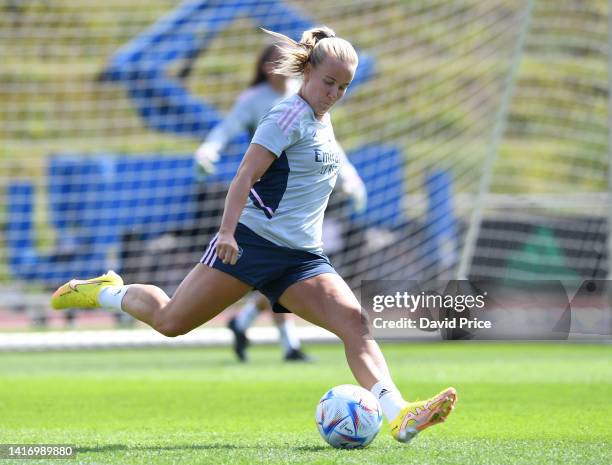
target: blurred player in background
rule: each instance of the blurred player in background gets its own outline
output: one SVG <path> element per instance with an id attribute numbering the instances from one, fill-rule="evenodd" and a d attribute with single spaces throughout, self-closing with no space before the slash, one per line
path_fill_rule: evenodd
<path id="1" fill-rule="evenodd" d="M 281 100 L 296 93 L 300 87 L 301 81 L 274 72 L 275 64 L 280 57 L 277 45 L 273 43 L 265 47 L 260 54 L 256 64 L 255 74 L 249 88 L 240 94 L 229 113 L 211 132 L 195 153 L 195 158 L 203 174 L 215 173 L 215 164 L 220 159 L 220 154 L 233 138 L 244 131 L 248 132 L 250 140 L 253 136 L 258 124 L 270 109 Z M 246 332 L 260 313 L 272 310 L 268 299 L 257 292 L 251 295 L 238 315 L 231 319 L 228 326 L 234 334 L 234 351 L 240 361 L 246 361 L 249 342 Z M 279 331 L 285 361 L 311 361 L 310 357 L 303 352 L 293 322 L 286 313 L 272 312 L 274 321 Z M 367 195 L 364 184 L 354 168 L 347 160 L 343 165 L 339 174 L 339 187 L 342 193 L 352 199 L 355 210 L 362 211 L 366 207 Z M 212 212 L 208 217 L 217 217 L 217 211 Z"/>
<path id="2" fill-rule="evenodd" d="M 265 294 L 275 308 L 288 309 L 304 319 L 337 335 L 343 343 L 348 364 L 356 380 L 379 400 L 393 438 L 401 442 L 408 442 L 422 430 L 445 421 L 454 407 L 457 397 L 455 389 L 449 387 L 426 401 L 406 402 L 392 380 L 387 364 L 376 341 L 371 337 L 358 300 L 349 287 L 332 266 L 322 248 L 323 214 L 344 158 L 336 143 L 329 111 L 342 97 L 353 79 L 359 59 L 351 43 L 337 37 L 328 27 L 306 30 L 298 43 L 280 34 L 269 32 L 283 43 L 280 49 L 281 58 L 275 68 L 280 74 L 304 76 L 299 92 L 276 105 L 260 122 L 227 194 L 221 227 L 201 259 L 184 280 L 171 299 L 160 287 L 143 284 L 124 285 L 122 278 L 113 272 L 88 280 L 72 280 L 59 288 L 52 297 L 53 308 L 108 308 L 126 312 L 169 337 L 182 335 L 210 320 L 255 288 Z"/>

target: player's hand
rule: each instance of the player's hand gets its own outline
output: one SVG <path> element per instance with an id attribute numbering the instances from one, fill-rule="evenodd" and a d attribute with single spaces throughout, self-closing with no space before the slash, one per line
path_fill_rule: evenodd
<path id="1" fill-rule="evenodd" d="M 200 168 L 204 175 L 214 174 L 216 170 L 215 164 L 219 158 L 219 153 L 217 149 L 212 144 L 204 142 L 206 143 L 201 144 L 195 153 L 194 157 Z"/>
<path id="2" fill-rule="evenodd" d="M 353 176 L 346 176 L 343 180 L 341 187 L 341 192 L 351 198 L 353 204 L 353 208 L 356 213 L 361 213 L 365 211 L 367 204 L 367 190 L 364 183 L 360 177 L 356 174 Z"/>
<path id="3" fill-rule="evenodd" d="M 339 179 L 339 192 L 351 198 L 354 212 L 357 213 L 362 213 L 366 210 L 368 195 L 365 184 L 354 167 L 350 163 L 346 162 L 341 169 Z"/>
<path id="4" fill-rule="evenodd" d="M 216 252 L 218 258 L 221 259 L 224 264 L 235 265 L 238 259 L 239 249 L 237 242 L 232 234 L 219 232 L 217 237 Z"/>
<path id="5" fill-rule="evenodd" d="M 363 213 L 367 207 L 367 203 L 368 197 L 367 190 L 364 183 L 358 176 L 349 194 L 351 197 L 353 202 L 353 206 L 356 213 Z"/>

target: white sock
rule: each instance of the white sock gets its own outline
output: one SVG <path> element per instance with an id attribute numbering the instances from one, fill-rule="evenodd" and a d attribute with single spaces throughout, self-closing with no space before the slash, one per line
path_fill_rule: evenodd
<path id="1" fill-rule="evenodd" d="M 301 346 L 300 340 L 297 336 L 296 332 L 295 327 L 292 321 L 286 321 L 277 327 L 279 331 L 281 343 L 284 350 L 285 354 L 289 353 L 292 350 L 299 350 Z"/>
<path id="2" fill-rule="evenodd" d="M 251 326 L 254 320 L 257 316 L 259 312 L 254 301 L 250 299 L 245 305 L 236 318 L 236 326 L 239 331 L 244 332 Z"/>
<path id="3" fill-rule="evenodd" d="M 389 422 L 393 421 L 397 416 L 406 403 L 401 394 L 395 385 L 391 380 L 384 380 L 376 383 L 370 390 L 374 396 L 378 399 L 381 405 L 384 415 Z"/>
<path id="4" fill-rule="evenodd" d="M 118 311 L 122 311 L 121 303 L 123 298 L 127 291 L 130 286 L 128 284 L 123 286 L 108 286 L 103 288 L 98 295 L 97 299 L 100 307 L 104 308 L 113 309 Z"/>

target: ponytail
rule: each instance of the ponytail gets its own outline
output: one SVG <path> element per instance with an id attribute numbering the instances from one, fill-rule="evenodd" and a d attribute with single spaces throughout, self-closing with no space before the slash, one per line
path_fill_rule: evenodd
<path id="1" fill-rule="evenodd" d="M 328 56 L 333 56 L 344 62 L 357 64 L 357 54 L 349 42 L 336 36 L 333 30 L 325 26 L 321 26 L 304 32 L 300 41 L 297 42 L 282 34 L 261 28 L 263 31 L 275 38 L 280 55 L 280 59 L 276 63 L 275 72 L 282 75 L 298 77 L 303 75 L 307 62 L 316 67 Z"/>

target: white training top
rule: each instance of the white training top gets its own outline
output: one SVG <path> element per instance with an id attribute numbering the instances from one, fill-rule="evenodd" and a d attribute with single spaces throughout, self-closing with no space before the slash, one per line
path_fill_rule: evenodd
<path id="1" fill-rule="evenodd" d="M 277 104 L 262 120 L 256 130 L 251 143 L 261 145 L 278 157 L 253 187 L 239 221 L 264 238 L 280 246 L 322 254 L 322 228 L 324 212 L 341 166 L 346 158 L 336 141 L 328 112 L 321 121 L 316 120 L 312 107 L 296 93 Z"/>

